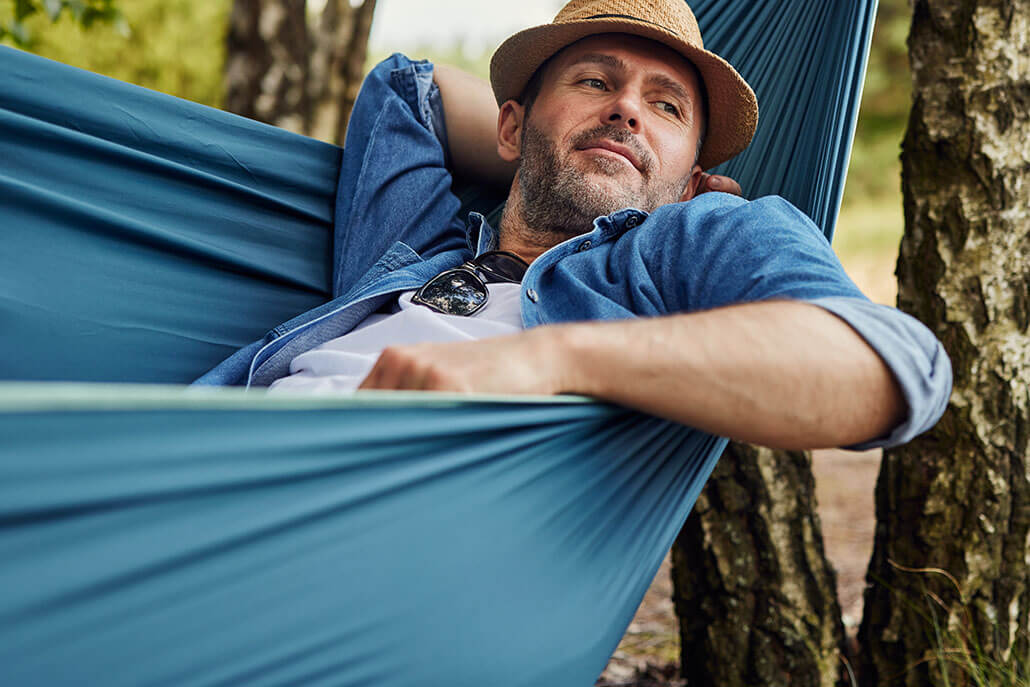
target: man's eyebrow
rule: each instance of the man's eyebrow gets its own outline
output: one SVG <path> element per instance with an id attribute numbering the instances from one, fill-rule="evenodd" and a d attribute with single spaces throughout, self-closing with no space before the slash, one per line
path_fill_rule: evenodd
<path id="1" fill-rule="evenodd" d="M 668 91 L 675 97 L 679 99 L 689 106 L 693 103 L 693 98 L 683 85 L 677 81 L 664 75 L 658 74 L 653 74 L 648 76 L 647 81 L 658 88 Z"/>
<path id="2" fill-rule="evenodd" d="M 576 59 L 570 66 L 577 66 L 581 64 L 598 64 L 609 67 L 616 70 L 626 70 L 626 64 L 620 59 L 612 55 L 601 53 L 587 53 Z"/>

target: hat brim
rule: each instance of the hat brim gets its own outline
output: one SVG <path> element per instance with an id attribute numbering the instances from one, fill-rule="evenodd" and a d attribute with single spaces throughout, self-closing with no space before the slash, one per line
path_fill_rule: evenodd
<path id="1" fill-rule="evenodd" d="M 709 169 L 733 157 L 745 149 L 753 138 L 758 119 L 757 99 L 752 89 L 728 62 L 715 54 L 690 44 L 660 27 L 624 18 L 605 18 L 544 25 L 524 30 L 513 35 L 502 44 L 493 55 L 490 70 L 493 92 L 499 105 L 509 100 L 518 100 L 535 72 L 549 59 L 566 47 L 588 36 L 609 33 L 629 34 L 656 41 L 676 51 L 695 66 L 700 74 L 707 92 L 708 110 L 707 131 L 699 162 L 703 169 Z"/>

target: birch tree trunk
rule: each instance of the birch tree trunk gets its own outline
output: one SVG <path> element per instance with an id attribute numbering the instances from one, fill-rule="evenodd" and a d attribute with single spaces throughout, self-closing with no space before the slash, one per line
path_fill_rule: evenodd
<path id="1" fill-rule="evenodd" d="M 315 47 L 311 60 L 312 76 L 308 91 L 312 107 L 313 119 L 308 134 L 341 144 L 345 137 L 347 123 L 361 84 L 368 41 L 376 0 L 365 0 L 359 7 L 353 7 L 348 0 L 329 0 L 318 24 Z"/>
<path id="2" fill-rule="evenodd" d="M 863 685 L 973 685 L 961 664 L 963 652 L 979 646 L 988 660 L 1027 667 L 1028 591 L 1027 541 L 1030 512 L 1027 463 L 1030 399 L 1030 3 L 1026 0 L 915 0 L 909 44 L 913 76 L 913 106 L 902 154 L 906 228 L 898 264 L 899 306 L 925 322 L 942 339 L 954 363 L 955 387 L 947 413 L 935 429 L 912 444 L 886 452 L 876 492 L 878 523 L 860 636 L 863 647 Z M 983 684 L 1016 684 L 989 677 Z"/>
<path id="3" fill-rule="evenodd" d="M 673 549 L 674 600 L 680 623 L 682 673 L 690 687 L 780 687 L 829 687 L 842 684 L 844 633 L 836 592 L 835 573 L 825 557 L 819 520 L 816 514 L 810 455 L 731 444 L 721 459 Z"/>
<path id="4" fill-rule="evenodd" d="M 342 145 L 351 109 L 362 79 L 368 39 L 376 0 L 368 0 L 356 6 L 348 0 L 328 0 L 318 15 L 310 11 L 305 0 L 234 0 L 227 43 L 226 80 L 227 84 L 226 109 L 241 115 Z"/>
<path id="5" fill-rule="evenodd" d="M 299 132 L 305 131 L 309 118 L 309 110 L 306 92 L 309 45 L 304 0 L 234 0 L 227 41 L 225 109 L 240 115 Z"/>

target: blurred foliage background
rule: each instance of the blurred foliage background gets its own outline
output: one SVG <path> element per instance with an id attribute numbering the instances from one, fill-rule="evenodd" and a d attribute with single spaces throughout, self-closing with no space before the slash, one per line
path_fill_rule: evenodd
<path id="1" fill-rule="evenodd" d="M 215 107 L 221 106 L 224 89 L 222 75 L 230 0 L 121 0 L 117 4 L 124 18 L 127 30 L 113 23 L 97 22 L 85 29 L 70 13 L 64 13 L 53 25 L 45 12 L 34 13 L 23 22 L 29 36 L 24 49 L 58 61 Z M 14 16 L 17 0 L 0 0 L 0 24 Z M 0 42 L 15 46 L 13 37 L 5 36 Z"/>
<path id="2" fill-rule="evenodd" d="M 123 0 L 117 3 L 129 30 L 120 22 L 97 21 L 87 30 L 67 11 L 53 24 L 45 11 L 35 12 L 24 21 L 24 48 L 52 59 L 216 107 L 223 103 L 225 46 L 231 0 Z M 906 41 L 911 14 L 906 0 L 881 0 L 855 144 L 835 246 L 853 277 L 876 301 L 894 302 L 893 266 L 903 226 L 900 187 L 900 147 L 909 108 L 910 86 Z M 490 51 L 472 52 L 457 38 L 452 46 L 397 45 L 390 48 L 456 65 L 486 77 Z M 14 17 L 18 4 L 29 0 L 0 0 L 0 26 Z M 373 49 L 368 60 L 370 65 L 387 54 Z M 0 42 L 14 44 L 14 38 L 7 32 Z M 42 6 L 54 0 L 31 0 Z"/>

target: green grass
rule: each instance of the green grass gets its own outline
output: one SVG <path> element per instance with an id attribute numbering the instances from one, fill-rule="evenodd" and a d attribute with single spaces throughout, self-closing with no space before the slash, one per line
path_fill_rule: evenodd
<path id="1" fill-rule="evenodd" d="M 924 605 L 903 596 L 900 600 L 923 620 L 932 647 L 918 664 L 933 664 L 937 670 L 936 680 L 944 687 L 1030 687 L 1030 656 L 1020 655 L 1013 646 L 1006 652 L 996 650 L 993 656 L 986 651 L 979 632 L 984 630 L 973 625 L 974 607 L 958 581 L 946 571 L 938 568 L 909 568 L 890 561 L 891 566 L 901 572 L 921 576 Z M 936 593 L 928 588 L 931 578 L 944 579 L 953 588 L 956 601 L 950 606 Z M 992 621 L 986 629 L 997 640 L 1005 636 L 1007 629 Z M 1023 627 L 1013 639 L 1016 645 L 1027 638 Z M 950 623 L 946 619 L 949 615 L 953 617 Z"/>

